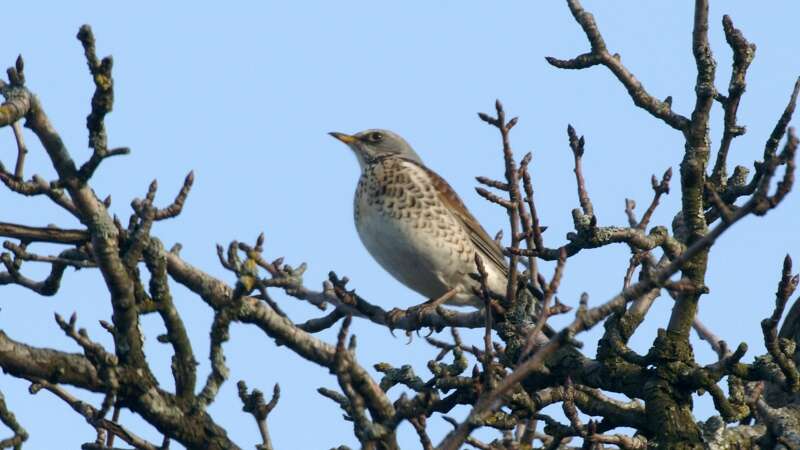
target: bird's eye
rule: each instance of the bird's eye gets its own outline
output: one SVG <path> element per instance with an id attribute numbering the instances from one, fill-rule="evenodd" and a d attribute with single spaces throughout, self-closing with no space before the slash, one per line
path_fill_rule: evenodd
<path id="1" fill-rule="evenodd" d="M 384 137 L 383 133 L 379 132 L 373 132 L 369 134 L 369 140 L 376 143 L 382 141 Z"/>

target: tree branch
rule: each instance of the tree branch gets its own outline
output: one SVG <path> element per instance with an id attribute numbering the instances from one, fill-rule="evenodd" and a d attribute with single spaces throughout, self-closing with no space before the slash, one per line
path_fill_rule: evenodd
<path id="1" fill-rule="evenodd" d="M 551 57 L 546 58 L 547 62 L 556 67 L 564 69 L 583 69 L 600 64 L 606 66 L 617 78 L 627 90 L 635 105 L 643 109 L 666 123 L 674 129 L 685 132 L 689 125 L 689 120 L 685 117 L 672 111 L 671 106 L 672 100 L 670 96 L 663 101 L 659 101 L 648 93 L 642 84 L 621 62 L 620 56 L 609 52 L 592 14 L 584 10 L 579 0 L 567 0 L 570 11 L 585 33 L 591 45 L 591 52 L 583 54 L 571 60 L 562 60 Z"/>

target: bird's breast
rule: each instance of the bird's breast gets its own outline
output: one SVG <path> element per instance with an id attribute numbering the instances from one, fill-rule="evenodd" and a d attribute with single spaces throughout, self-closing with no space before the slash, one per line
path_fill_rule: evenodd
<path id="1" fill-rule="evenodd" d="M 468 235 L 438 196 L 428 174 L 415 164 L 400 160 L 386 162 L 365 168 L 359 181 L 354 200 L 354 217 L 359 236 L 367 249 L 380 265 L 397 279 L 412 289 L 430 298 L 440 295 L 462 279 L 464 274 L 474 271 L 472 259 L 474 251 Z"/>

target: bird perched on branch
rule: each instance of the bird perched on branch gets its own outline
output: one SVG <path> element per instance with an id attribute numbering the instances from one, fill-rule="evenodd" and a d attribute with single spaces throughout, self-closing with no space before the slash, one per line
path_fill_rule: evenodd
<path id="1" fill-rule="evenodd" d="M 508 267 L 501 248 L 485 231 L 446 181 L 424 165 L 420 157 L 402 137 L 388 130 L 371 129 L 352 135 L 335 132 L 329 134 L 349 146 L 356 156 L 362 171 L 357 187 L 354 200 L 354 219 L 360 239 L 375 260 L 394 277 L 408 287 L 432 300 L 439 298 L 455 288 L 446 302 L 452 305 L 469 305 L 483 308 L 484 302 L 473 292 L 478 283 L 469 275 L 477 272 L 475 258 L 476 252 L 483 261 L 487 275 L 487 286 L 491 291 L 502 294 L 506 292 Z"/>

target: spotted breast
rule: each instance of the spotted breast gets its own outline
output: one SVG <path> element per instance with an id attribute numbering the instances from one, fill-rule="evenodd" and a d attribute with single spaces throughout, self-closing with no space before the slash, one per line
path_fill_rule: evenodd
<path id="1" fill-rule="evenodd" d="M 354 217 L 358 233 L 364 245 L 381 266 L 406 286 L 431 299 L 439 297 L 454 286 L 461 290 L 449 303 L 459 305 L 482 305 L 472 291 L 475 282 L 468 275 L 476 271 L 474 260 L 477 242 L 491 242 L 486 233 L 468 212 L 459 198 L 443 179 L 421 164 L 398 157 L 389 156 L 377 159 L 363 169 L 357 188 L 354 201 Z M 497 246 L 490 250 L 488 259 L 481 250 L 482 257 L 490 260 L 487 264 L 489 287 L 498 292 L 505 291 L 506 273 L 502 254 Z M 461 215 L 453 210 L 464 211 Z"/>

